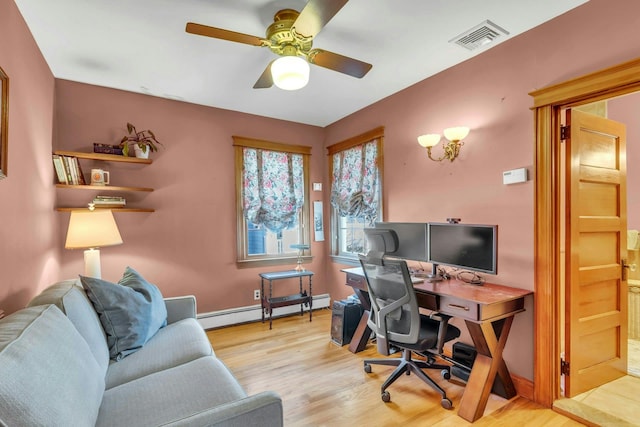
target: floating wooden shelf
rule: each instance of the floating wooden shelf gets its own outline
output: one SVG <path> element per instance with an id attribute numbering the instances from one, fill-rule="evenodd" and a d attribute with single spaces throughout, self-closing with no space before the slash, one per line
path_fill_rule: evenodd
<path id="1" fill-rule="evenodd" d="M 139 208 L 105 208 L 97 207 L 94 209 L 108 209 L 114 212 L 145 212 L 150 213 L 155 212 L 155 209 Z M 69 212 L 77 210 L 88 210 L 88 208 L 68 207 L 58 207 L 55 211 L 64 212 Z"/>
<path id="2" fill-rule="evenodd" d="M 129 157 L 125 156 L 108 154 L 98 153 L 90 153 L 70 151 L 54 151 L 54 154 L 60 155 L 80 158 L 85 159 L 90 159 L 103 161 L 118 162 L 132 163 L 145 164 L 151 164 L 153 160 L 149 159 L 142 159 L 134 157 Z"/>
<path id="3" fill-rule="evenodd" d="M 139 187 L 112 186 L 110 185 L 78 185 L 60 184 L 56 184 L 56 188 L 71 189 L 89 190 L 102 191 L 128 191 L 151 192 L 155 190 L 153 188 Z"/>
<path id="4" fill-rule="evenodd" d="M 53 153 L 62 156 L 75 157 L 79 159 L 84 159 L 109 162 L 116 162 L 148 165 L 152 163 L 152 159 L 143 159 L 118 155 L 99 153 L 93 153 L 57 150 Z M 90 190 L 102 192 L 116 192 L 120 191 L 133 192 L 153 192 L 154 188 L 104 185 L 77 185 L 61 184 L 57 183 L 56 188 L 62 189 L 85 190 Z M 109 209 L 114 212 L 155 212 L 155 209 L 127 207 L 125 208 L 103 208 L 96 206 L 96 209 Z M 86 210 L 89 208 L 83 207 L 57 207 L 55 211 L 64 212 L 69 212 L 75 210 Z"/>

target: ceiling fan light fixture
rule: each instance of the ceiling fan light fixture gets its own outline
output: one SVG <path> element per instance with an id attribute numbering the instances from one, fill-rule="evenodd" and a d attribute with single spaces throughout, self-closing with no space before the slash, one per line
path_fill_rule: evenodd
<path id="1" fill-rule="evenodd" d="M 279 88 L 285 90 L 297 90 L 303 88 L 308 83 L 310 68 L 308 62 L 302 58 L 295 56 L 283 56 L 274 61 L 271 66 L 271 71 L 274 84 Z"/>

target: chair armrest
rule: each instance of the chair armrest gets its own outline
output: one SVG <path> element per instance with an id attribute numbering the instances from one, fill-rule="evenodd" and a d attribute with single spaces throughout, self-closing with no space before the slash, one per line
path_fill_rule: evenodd
<path id="1" fill-rule="evenodd" d="M 178 297 L 164 298 L 167 311 L 167 323 L 170 324 L 183 319 L 192 318 L 196 318 L 197 311 L 196 310 L 196 301 L 195 296 L 191 295 Z"/>
<path id="2" fill-rule="evenodd" d="M 282 401 L 279 395 L 272 391 L 266 391 L 251 396 L 214 407 L 166 425 L 165 426 L 234 426 L 259 427 L 283 427 L 283 412 Z"/>

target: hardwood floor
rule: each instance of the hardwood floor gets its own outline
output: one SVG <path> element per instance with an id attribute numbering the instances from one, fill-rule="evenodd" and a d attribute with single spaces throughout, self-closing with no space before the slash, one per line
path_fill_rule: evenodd
<path id="1" fill-rule="evenodd" d="M 491 395 L 484 417 L 472 424 L 455 415 L 464 389 L 462 384 L 442 380 L 436 371 L 430 372 L 445 389 L 454 406 L 453 410 L 445 410 L 440 405 L 440 396 L 414 376 L 403 376 L 390 387 L 391 403 L 384 403 L 380 397 L 380 386 L 394 368 L 374 365 L 372 374 L 366 374 L 363 369 L 362 358 L 378 356 L 374 344 L 358 354 L 349 353 L 347 346 L 339 347 L 330 341 L 331 312 L 328 308 L 314 311 L 312 323 L 307 316 L 290 316 L 273 320 L 273 329 L 269 330 L 268 323 L 253 323 L 210 330 L 207 333 L 217 356 L 228 366 L 245 389 L 250 395 L 265 390 L 276 390 L 283 398 L 285 426 L 435 426 L 440 427 L 472 425 L 477 426 L 580 426 L 583 425 L 551 410 L 539 406 L 521 397 L 508 400 Z"/>

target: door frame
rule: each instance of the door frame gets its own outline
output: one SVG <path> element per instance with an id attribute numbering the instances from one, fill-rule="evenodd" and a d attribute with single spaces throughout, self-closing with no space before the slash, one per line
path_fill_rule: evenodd
<path id="1" fill-rule="evenodd" d="M 561 261 L 560 256 L 561 224 L 560 199 L 562 195 L 560 184 L 561 159 L 560 154 L 560 113 L 562 109 L 602 100 L 634 92 L 640 91 L 640 58 L 528 93 L 534 100 L 533 108 L 535 127 L 535 150 L 534 169 L 535 173 L 534 210 L 534 379 L 533 401 L 550 408 L 560 396 L 560 385 L 561 311 L 560 285 Z"/>

